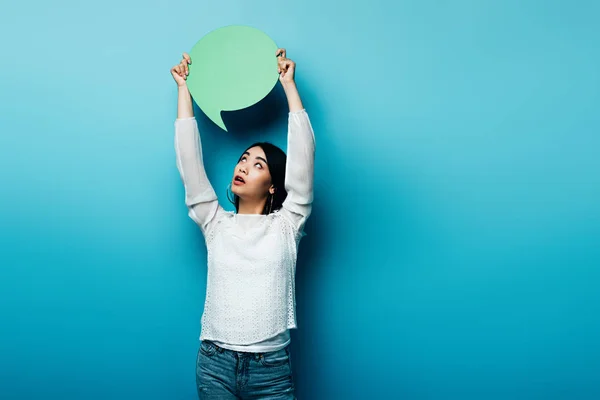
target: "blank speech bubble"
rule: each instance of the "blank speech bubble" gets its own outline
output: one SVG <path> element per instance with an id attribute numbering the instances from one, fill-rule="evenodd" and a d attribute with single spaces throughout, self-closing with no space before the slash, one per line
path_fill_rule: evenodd
<path id="1" fill-rule="evenodd" d="M 273 40 L 260 30 L 246 26 L 233 25 L 217 29 L 207 34 L 196 43 L 190 53 L 192 63 L 189 67 L 189 75 L 187 79 L 187 85 L 193 98 L 205 115 L 226 132 L 226 127 L 221 117 L 221 111 L 233 111 L 249 107 L 257 103 L 269 94 L 277 82 L 278 78 L 276 52 L 277 46 Z"/>

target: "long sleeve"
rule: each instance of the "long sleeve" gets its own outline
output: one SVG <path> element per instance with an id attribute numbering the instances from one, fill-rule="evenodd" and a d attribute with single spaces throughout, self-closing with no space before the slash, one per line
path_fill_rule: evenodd
<path id="1" fill-rule="evenodd" d="M 292 222 L 297 230 L 303 234 L 303 227 L 312 210 L 315 149 L 315 136 L 306 110 L 301 111 L 289 113 L 288 128 L 287 155 L 285 185 L 287 196 L 282 207 L 282 211 Z"/>
<path id="2" fill-rule="evenodd" d="M 175 145 L 177 165 L 179 172 L 185 188 L 185 203 L 189 210 L 188 214 L 200 227 L 205 235 L 209 224 L 216 215 L 220 208 L 216 195 L 209 181 L 204 168 L 200 137 L 197 122 L 195 117 L 179 119 L 175 120 Z"/>

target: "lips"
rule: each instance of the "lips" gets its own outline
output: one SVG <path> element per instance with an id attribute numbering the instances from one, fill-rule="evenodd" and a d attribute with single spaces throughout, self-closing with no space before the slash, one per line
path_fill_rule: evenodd
<path id="1" fill-rule="evenodd" d="M 234 182 L 233 180 L 234 185 L 240 185 L 245 184 L 245 182 L 243 178 L 239 175 L 236 175 L 234 178 Z"/>

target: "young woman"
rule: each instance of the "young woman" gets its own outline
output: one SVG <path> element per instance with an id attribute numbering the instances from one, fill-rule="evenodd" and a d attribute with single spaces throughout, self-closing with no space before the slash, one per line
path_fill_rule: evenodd
<path id="1" fill-rule="evenodd" d="M 279 49 L 276 54 L 279 77 L 289 104 L 287 154 L 270 143 L 257 143 L 250 146 L 242 153 L 233 171 L 230 189 L 236 212 L 227 212 L 220 205 L 204 170 L 200 138 L 186 81 L 192 61 L 185 52 L 180 63 L 172 68 L 171 73 L 178 86 L 178 116 L 175 122 L 175 145 L 178 168 L 185 187 L 185 200 L 191 219 L 197 223 L 204 236 L 208 253 L 206 299 L 201 321 L 200 345 L 196 366 L 196 380 L 199 399 L 294 399 L 295 395 L 289 347 L 291 329 L 296 328 L 295 283 L 296 259 L 299 242 L 304 233 L 303 228 L 312 208 L 315 141 L 310 121 L 301 101 L 294 79 L 295 63 L 286 57 L 286 49 Z"/>

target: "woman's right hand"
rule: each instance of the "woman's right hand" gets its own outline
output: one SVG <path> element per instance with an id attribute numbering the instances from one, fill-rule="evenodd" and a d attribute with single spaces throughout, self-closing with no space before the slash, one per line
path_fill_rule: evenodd
<path id="1" fill-rule="evenodd" d="M 178 86 L 181 87 L 186 85 L 186 80 L 189 73 L 189 64 L 191 64 L 191 60 L 190 55 L 184 52 L 182 56 L 182 61 L 178 64 L 171 68 L 171 73 Z"/>

